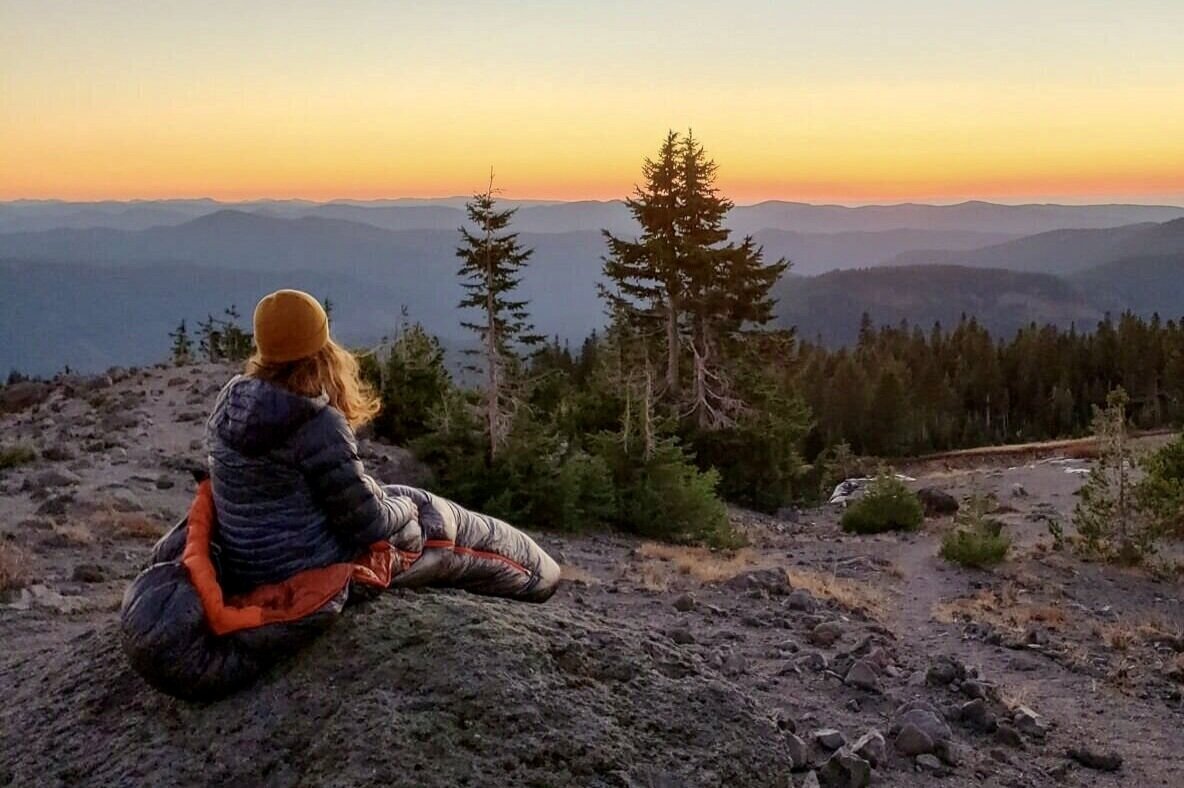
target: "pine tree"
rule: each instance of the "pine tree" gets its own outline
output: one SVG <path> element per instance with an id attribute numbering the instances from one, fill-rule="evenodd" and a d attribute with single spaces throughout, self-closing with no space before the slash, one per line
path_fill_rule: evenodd
<path id="1" fill-rule="evenodd" d="M 221 324 L 212 315 L 208 315 L 206 321 L 198 323 L 199 349 L 208 362 L 213 363 L 220 361 L 223 357 Z"/>
<path id="2" fill-rule="evenodd" d="M 175 366 L 183 366 L 193 363 L 193 343 L 188 333 L 186 322 L 183 318 L 176 329 L 168 335 L 173 341 L 171 351 L 171 360 Z"/>
<path id="3" fill-rule="evenodd" d="M 1094 428 L 1098 443 L 1098 458 L 1079 494 L 1081 498 L 1074 510 L 1074 522 L 1086 552 L 1128 563 L 1139 563 L 1153 547 L 1153 534 L 1137 504 L 1132 477 L 1135 462 L 1126 428 L 1128 396 L 1121 387 L 1108 394 L 1106 408 L 1095 408 Z"/>
<path id="4" fill-rule="evenodd" d="M 644 184 L 635 187 L 634 195 L 625 203 L 643 231 L 635 242 L 619 239 L 607 231 L 602 231 L 610 250 L 603 269 L 612 286 L 600 288 L 615 315 L 646 339 L 660 336 L 665 348 L 664 388 L 671 397 L 678 398 L 681 392 L 680 367 L 684 273 L 678 257 L 680 250 L 678 227 L 680 176 L 679 134 L 669 130 L 655 160 L 646 157 L 642 169 Z"/>
<path id="5" fill-rule="evenodd" d="M 462 322 L 463 326 L 477 334 L 482 349 L 469 353 L 482 361 L 469 367 L 485 377 L 484 420 L 489 442 L 489 458 L 494 458 L 508 434 L 511 416 L 517 400 L 515 384 L 521 368 L 520 349 L 538 344 L 543 339 L 534 333 L 528 317 L 527 302 L 511 297 L 520 281 L 517 274 L 527 262 L 533 251 L 519 245 L 517 234 L 506 230 L 516 209 L 497 210 L 492 173 L 486 192 L 474 196 L 466 205 L 468 219 L 476 229 L 460 228 L 463 243 L 455 253 L 463 261 L 459 272 L 466 295 L 459 304 L 460 308 L 476 309 L 481 315 L 481 322 Z"/>

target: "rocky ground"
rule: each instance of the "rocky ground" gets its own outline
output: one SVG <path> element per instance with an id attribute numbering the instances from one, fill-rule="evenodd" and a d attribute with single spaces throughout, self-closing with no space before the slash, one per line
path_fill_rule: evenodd
<path id="1" fill-rule="evenodd" d="M 113 625 L 123 588 L 139 570 L 154 539 L 184 512 L 193 488 L 190 472 L 201 460 L 200 430 L 227 368 L 126 370 L 0 391 L 0 471 L 0 668 L 0 785 L 718 786 L 909 786 L 1184 785 L 1184 619 L 1179 582 L 1086 562 L 1054 546 L 1048 521 L 1067 523 L 1087 462 L 1052 458 L 1011 466 L 986 457 L 955 469 L 931 461 L 903 471 L 959 500 L 974 492 L 994 492 L 1016 546 L 1011 559 L 990 573 L 952 567 L 935 556 L 949 518 L 932 518 L 918 534 L 860 537 L 844 536 L 830 507 L 769 517 L 733 512 L 752 545 L 728 554 L 600 534 L 569 538 L 533 531 L 564 566 L 565 581 L 555 599 L 543 606 L 518 605 L 451 592 L 392 592 L 351 609 L 330 633 L 241 694 L 208 706 L 177 701 L 149 690 L 124 664 Z M 424 476 L 400 449 L 366 442 L 363 456 L 373 474 L 389 481 L 421 482 Z"/>

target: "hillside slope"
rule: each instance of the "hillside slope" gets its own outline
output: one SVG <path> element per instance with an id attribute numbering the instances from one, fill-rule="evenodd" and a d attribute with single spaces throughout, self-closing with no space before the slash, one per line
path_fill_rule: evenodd
<path id="1" fill-rule="evenodd" d="M 784 326 L 796 326 L 803 339 L 819 338 L 829 345 L 854 343 L 863 313 L 868 313 L 875 324 L 896 324 L 904 320 L 928 330 L 936 320 L 949 327 L 957 323 L 963 315 L 972 316 L 994 333 L 1008 335 L 1029 322 L 1088 325 L 1100 318 L 1103 313 L 1078 286 L 1050 275 L 940 265 L 934 266 L 885 267 L 834 272 L 811 278 L 786 278 L 775 287 L 777 321 Z"/>

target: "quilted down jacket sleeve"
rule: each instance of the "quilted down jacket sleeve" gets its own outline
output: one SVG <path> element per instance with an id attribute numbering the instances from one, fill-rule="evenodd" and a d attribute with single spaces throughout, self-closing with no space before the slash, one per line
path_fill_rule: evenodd
<path id="1" fill-rule="evenodd" d="M 376 481 L 365 473 L 358 455 L 356 440 L 342 413 L 334 408 L 326 407 L 302 428 L 295 441 L 298 463 L 316 499 L 326 513 L 331 527 L 343 538 L 363 548 L 381 540 L 390 540 L 417 515 L 416 507 L 409 499 L 388 494 Z"/>

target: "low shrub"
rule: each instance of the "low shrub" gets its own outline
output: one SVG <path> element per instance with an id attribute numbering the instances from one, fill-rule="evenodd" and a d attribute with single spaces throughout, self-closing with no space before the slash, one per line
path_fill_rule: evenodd
<path id="1" fill-rule="evenodd" d="M 988 513 L 995 507 L 996 503 L 993 498 L 986 496 L 972 496 L 961 509 L 955 520 L 956 527 L 943 537 L 939 555 L 946 560 L 966 567 L 981 568 L 992 566 L 1004 560 L 1011 546 L 1011 540 L 1002 533 L 1002 523 L 989 517 Z"/>
<path id="2" fill-rule="evenodd" d="M 37 456 L 35 451 L 32 447 L 22 444 L 17 444 L 0 448 L 0 470 L 11 468 L 30 463 L 34 461 Z"/>
<path id="3" fill-rule="evenodd" d="M 899 480 L 888 473 L 882 473 L 873 480 L 864 496 L 850 505 L 841 519 L 841 525 L 844 531 L 860 534 L 873 534 L 899 530 L 910 531 L 919 527 L 924 517 L 922 506 L 918 498 Z"/>
<path id="4" fill-rule="evenodd" d="M 992 533 L 986 530 L 956 528 L 943 537 L 940 554 L 945 560 L 965 566 L 976 568 L 985 568 L 996 564 L 1004 560 L 1010 548 L 1010 539 L 1001 533 Z"/>

